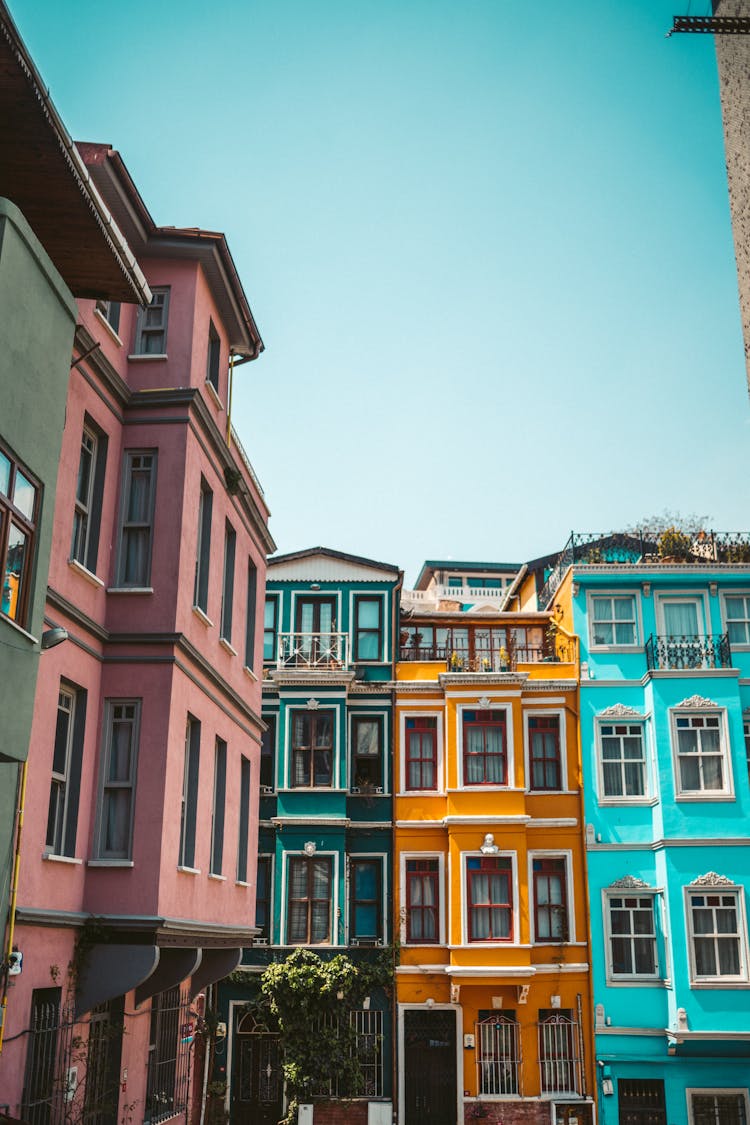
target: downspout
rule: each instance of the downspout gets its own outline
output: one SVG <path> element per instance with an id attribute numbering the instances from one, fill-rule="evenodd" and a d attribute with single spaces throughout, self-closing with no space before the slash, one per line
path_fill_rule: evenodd
<path id="1" fill-rule="evenodd" d="M 13 869 L 7 944 L 4 960 L 5 969 L 3 979 L 2 1001 L 0 1007 L 0 1055 L 2 1052 L 3 1040 L 6 1018 L 8 987 L 8 969 L 13 948 L 20 865 L 20 849 L 23 825 L 28 764 L 27 760 L 23 762 L 17 791 L 18 795 L 17 822 L 15 850 Z"/>

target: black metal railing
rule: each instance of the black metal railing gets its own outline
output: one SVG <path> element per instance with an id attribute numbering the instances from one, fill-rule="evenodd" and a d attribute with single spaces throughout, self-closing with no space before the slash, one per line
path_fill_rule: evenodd
<path id="1" fill-rule="evenodd" d="M 539 594 L 540 607 L 547 607 L 569 566 L 575 564 L 636 565 L 646 563 L 671 563 L 701 565 L 713 563 L 732 564 L 750 563 L 750 532 L 718 532 L 711 530 L 685 531 L 671 527 L 658 532 L 635 530 L 622 532 L 572 533 L 553 565 Z"/>
<path id="2" fill-rule="evenodd" d="M 731 650 L 728 634 L 716 635 L 661 635 L 651 634 L 644 645 L 648 670 L 694 670 L 721 669 L 731 667 Z"/>
<path id="3" fill-rule="evenodd" d="M 544 641 L 534 644 L 519 644 L 509 641 L 507 648 L 476 650 L 456 648 L 449 644 L 414 644 L 402 646 L 399 650 L 399 660 L 406 662 L 445 662 L 448 672 L 492 673 L 516 671 L 519 665 L 547 662 L 554 663 L 574 663 L 576 659 L 576 638 L 557 633 L 545 635 Z"/>

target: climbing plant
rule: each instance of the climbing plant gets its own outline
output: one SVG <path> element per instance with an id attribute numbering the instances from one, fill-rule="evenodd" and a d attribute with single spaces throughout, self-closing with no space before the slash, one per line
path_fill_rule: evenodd
<path id="1" fill-rule="evenodd" d="M 362 1076 L 356 1053 L 356 1035 L 349 1013 L 362 1007 L 364 998 L 377 988 L 387 988 L 393 983 L 394 949 L 383 949 L 373 961 L 356 963 L 342 953 L 326 961 L 309 949 L 298 949 L 285 960 L 271 964 L 261 977 L 261 991 L 278 1023 L 283 1043 L 284 1058 L 283 1069 L 290 1101 L 285 1125 L 294 1125 L 299 1102 L 326 1091 L 334 1075 L 339 1096 L 353 1095 L 361 1081 Z"/>

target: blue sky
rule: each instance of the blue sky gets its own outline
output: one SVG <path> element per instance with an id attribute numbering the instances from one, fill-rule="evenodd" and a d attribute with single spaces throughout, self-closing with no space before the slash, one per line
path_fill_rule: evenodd
<path id="1" fill-rule="evenodd" d="M 9 0 L 12 13 L 72 136 L 117 147 L 157 222 L 225 231 L 266 345 L 260 361 L 239 369 L 234 421 L 267 492 L 274 536 L 282 552 L 319 544 L 400 564 L 411 582 L 425 557 L 521 559 L 561 547 L 570 530 L 608 530 L 665 509 L 709 515 L 723 531 L 749 527 L 750 427 L 712 37 L 666 36 L 675 0 L 541 0 L 522 6 L 513 0 L 168 0 L 103 7 L 91 0 Z"/>

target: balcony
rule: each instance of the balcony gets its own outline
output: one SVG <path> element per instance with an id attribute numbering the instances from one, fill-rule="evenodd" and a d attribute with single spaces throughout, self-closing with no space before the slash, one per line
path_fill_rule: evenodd
<path id="1" fill-rule="evenodd" d="M 308 633 L 278 633 L 277 660 L 277 668 L 306 670 L 329 671 L 333 670 L 348 671 L 347 641 L 348 637 L 346 633 Z"/>
<path id="2" fill-rule="evenodd" d="M 437 609 L 441 601 L 450 601 L 462 604 L 475 604 L 480 603 L 490 605 L 501 610 L 507 598 L 509 588 L 495 587 L 482 587 L 434 585 L 425 590 L 402 590 L 401 595 L 401 604 L 404 609 L 416 609 L 426 610 Z"/>
<path id="3" fill-rule="evenodd" d="M 731 651 L 728 634 L 716 635 L 660 635 L 652 634 L 646 642 L 645 649 L 647 666 L 650 671 L 677 670 L 687 671 L 696 670 L 717 670 L 731 667 Z"/>
<path id="4" fill-rule="evenodd" d="M 405 662 L 424 662 L 445 663 L 448 672 L 486 673 L 515 672 L 521 665 L 541 663 L 576 663 L 576 638 L 557 633 L 544 635 L 538 643 L 515 644 L 510 640 L 508 646 L 484 648 L 472 647 L 455 647 L 450 644 L 403 644 L 399 651 L 399 660 Z"/>

